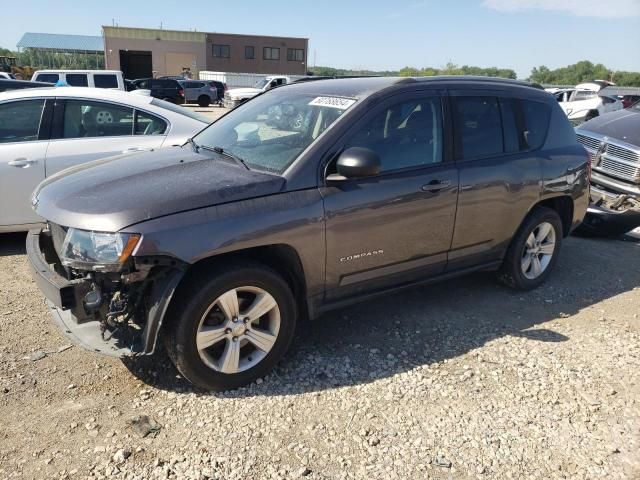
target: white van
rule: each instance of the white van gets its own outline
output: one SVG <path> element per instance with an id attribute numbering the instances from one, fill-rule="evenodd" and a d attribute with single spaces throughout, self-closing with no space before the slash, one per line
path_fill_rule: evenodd
<path id="1" fill-rule="evenodd" d="M 55 83 L 62 80 L 70 86 L 102 88 L 110 89 L 125 90 L 123 75 L 121 71 L 109 70 L 37 70 L 32 77 L 32 81 Z"/>

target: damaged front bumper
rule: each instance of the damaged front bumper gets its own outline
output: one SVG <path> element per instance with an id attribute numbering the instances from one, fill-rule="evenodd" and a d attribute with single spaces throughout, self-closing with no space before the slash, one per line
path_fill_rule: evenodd
<path id="1" fill-rule="evenodd" d="M 179 268 L 162 268 L 149 277 L 148 287 L 140 290 L 145 295 L 144 302 L 136 302 L 138 312 L 144 312 L 144 318 L 136 318 L 135 323 L 130 322 L 114 327 L 106 321 L 104 312 L 93 308 L 96 291 L 105 297 L 111 296 L 112 292 L 102 293 L 103 289 L 96 286 L 99 280 L 88 275 L 84 278 L 69 279 L 59 261 L 50 235 L 45 231 L 31 230 L 27 236 L 26 249 L 34 280 L 46 299 L 53 321 L 72 342 L 88 350 L 115 357 L 124 357 L 153 354 L 162 322 L 174 292 L 183 275 L 183 270 Z M 113 298 L 105 298 L 107 305 Z M 121 287 L 116 282 L 116 289 Z"/>
<path id="2" fill-rule="evenodd" d="M 614 193 L 607 189 L 591 185 L 590 193 L 591 197 L 591 202 L 587 210 L 587 213 L 583 222 L 577 232 L 587 235 L 596 236 L 617 236 L 622 235 L 640 226 L 640 197 L 635 196 L 627 193 Z"/>

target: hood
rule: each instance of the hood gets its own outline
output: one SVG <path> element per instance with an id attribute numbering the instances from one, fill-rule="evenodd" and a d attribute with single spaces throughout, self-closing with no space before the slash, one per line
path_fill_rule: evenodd
<path id="1" fill-rule="evenodd" d="M 33 194 L 34 208 L 37 214 L 52 222 L 66 226 L 99 231 L 117 231 L 127 226 L 164 215 L 281 192 L 285 182 L 283 177 L 249 170 L 213 153 L 198 154 L 188 145 L 152 151 L 106 158 L 61 171 L 42 182 Z"/>
<path id="2" fill-rule="evenodd" d="M 640 111 L 633 109 L 626 109 L 604 114 L 582 124 L 576 131 L 580 134 L 580 130 L 589 131 L 623 141 L 640 147 Z"/>
<path id="3" fill-rule="evenodd" d="M 246 88 L 240 88 L 232 89 L 228 90 L 228 94 L 232 97 L 239 97 L 254 96 L 262 92 L 262 90 L 256 88 L 248 87 Z"/>

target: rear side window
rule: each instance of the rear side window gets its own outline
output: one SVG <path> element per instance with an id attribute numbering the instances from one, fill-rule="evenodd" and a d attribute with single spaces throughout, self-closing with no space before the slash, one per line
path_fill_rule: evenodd
<path id="1" fill-rule="evenodd" d="M 88 87 L 88 81 L 87 74 L 72 74 L 68 73 L 66 76 L 66 80 L 67 84 L 71 86 L 82 87 Z"/>
<path id="2" fill-rule="evenodd" d="M 550 116 L 550 107 L 543 103 L 530 100 L 519 100 L 522 107 L 524 122 L 524 130 L 523 134 L 526 142 L 525 148 L 533 150 L 540 148 L 543 144 L 547 135 Z"/>
<path id="3" fill-rule="evenodd" d="M 116 75 L 110 74 L 94 74 L 94 84 L 96 88 L 118 88 L 118 80 Z"/>
<path id="4" fill-rule="evenodd" d="M 0 104 L 0 144 L 4 143 L 34 141 L 38 139 L 40 123 L 45 100 L 26 100 Z"/>
<path id="5" fill-rule="evenodd" d="M 503 137 L 500 108 L 496 97 L 473 96 L 467 97 L 452 97 L 453 103 L 454 127 L 456 138 L 456 159 L 467 159 L 495 155 L 503 153 Z"/>
<path id="6" fill-rule="evenodd" d="M 41 82 L 54 83 L 58 82 L 59 78 L 59 74 L 49 73 L 42 73 L 37 75 L 37 77 L 33 80 Z"/>
<path id="7" fill-rule="evenodd" d="M 135 123 L 135 135 L 158 135 L 162 134 L 166 131 L 167 125 L 165 121 L 151 114 L 136 110 Z"/>

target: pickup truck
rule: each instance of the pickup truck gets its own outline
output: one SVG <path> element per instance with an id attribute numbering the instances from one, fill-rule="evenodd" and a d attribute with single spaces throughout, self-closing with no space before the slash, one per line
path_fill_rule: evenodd
<path id="1" fill-rule="evenodd" d="M 588 156 L 557 102 L 542 90 L 524 82 L 501 79 L 458 77 L 388 78 L 314 80 L 268 91 L 216 121 L 182 146 L 107 159 L 60 172 L 41 183 L 31 199 L 37 214 L 47 220 L 47 228 L 28 233 L 27 251 L 37 285 L 47 299 L 53 319 L 65 335 L 91 351 L 119 357 L 150 355 L 162 340 L 171 359 L 183 376 L 203 389 L 222 390 L 241 387 L 269 373 L 286 352 L 297 328 L 331 310 L 412 285 L 438 281 L 480 270 L 498 271 L 498 278 L 512 288 L 530 290 L 544 283 L 557 265 L 563 239 L 583 220 L 588 204 Z"/>
<path id="2" fill-rule="evenodd" d="M 251 98 L 261 93 L 281 85 L 285 85 L 291 83 L 291 79 L 286 76 L 269 76 L 255 83 L 254 87 L 238 88 L 227 90 L 224 96 L 223 105 L 226 108 L 234 108 L 250 99 Z"/>

